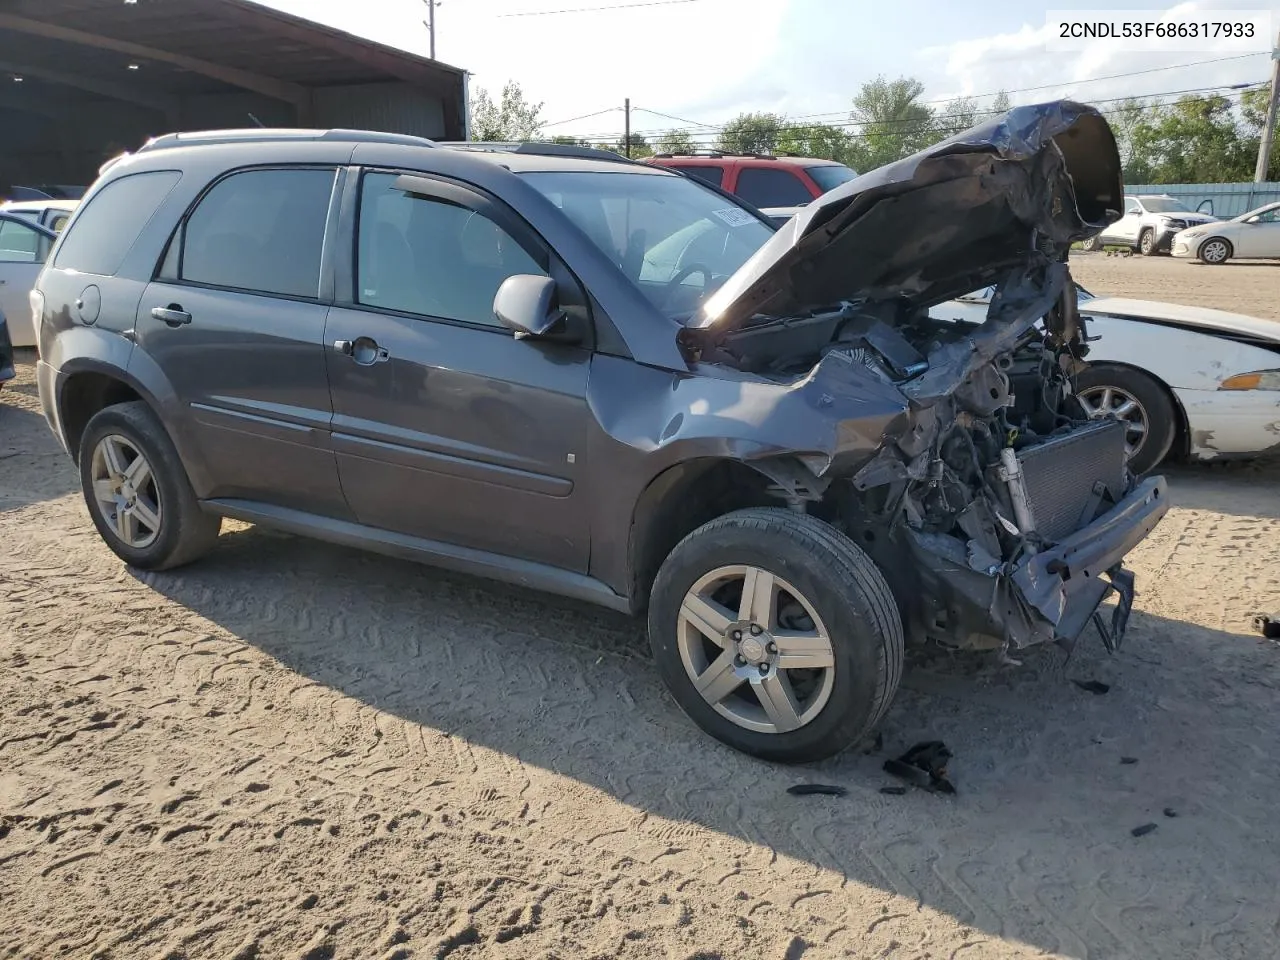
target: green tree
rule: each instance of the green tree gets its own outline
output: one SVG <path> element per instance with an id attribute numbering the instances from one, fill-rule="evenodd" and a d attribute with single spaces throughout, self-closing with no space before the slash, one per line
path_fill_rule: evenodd
<path id="1" fill-rule="evenodd" d="M 653 155 L 653 150 L 643 135 L 633 132 L 630 136 L 631 152 L 631 159 L 637 159 Z M 624 156 L 626 155 L 625 138 L 619 137 L 616 141 L 593 144 L 598 149 L 606 150 Z"/>
<path id="2" fill-rule="evenodd" d="M 589 140 L 566 135 L 558 135 L 552 137 L 550 142 L 555 144 L 573 146 L 581 146 L 588 147 L 592 145 Z"/>
<path id="3" fill-rule="evenodd" d="M 978 122 L 980 111 L 977 100 L 971 97 L 960 97 L 947 102 L 945 109 L 936 115 L 935 119 L 937 139 L 944 139 L 971 128 Z"/>
<path id="4" fill-rule="evenodd" d="M 1264 125 L 1270 94 L 1269 86 L 1248 91 L 1242 95 L 1240 109 L 1242 120 L 1242 148 L 1252 159 L 1255 167 L 1261 140 L 1261 132 Z M 1280 181 L 1280 149 L 1273 148 L 1266 177 L 1267 181 Z M 1246 179 L 1252 179 L 1252 170 Z"/>
<path id="5" fill-rule="evenodd" d="M 1230 99 L 1220 96 L 1204 97 L 1184 96 L 1175 103 L 1150 110 L 1133 126 L 1132 137 L 1134 153 L 1151 164 L 1151 183 L 1207 182 L 1231 182 L 1251 179 L 1256 152 L 1250 155 L 1247 139 L 1242 136 Z"/>
<path id="6" fill-rule="evenodd" d="M 766 113 L 743 113 L 728 122 L 722 130 L 717 141 L 717 149 L 731 153 L 773 153 L 777 151 L 785 125 L 784 119 L 778 115 Z"/>
<path id="7" fill-rule="evenodd" d="M 534 104 L 526 101 L 520 84 L 515 81 L 508 81 L 503 88 L 500 101 L 495 103 L 486 89 L 478 88 L 470 102 L 471 140 L 479 141 L 518 142 L 536 140 L 540 136 L 542 121 L 540 115 L 544 103 Z"/>
<path id="8" fill-rule="evenodd" d="M 849 162 L 852 152 L 853 142 L 848 133 L 842 128 L 826 124 L 796 124 L 783 127 L 778 142 L 778 152 L 808 157 Z"/>
<path id="9" fill-rule="evenodd" d="M 920 100 L 925 88 L 918 79 L 901 77 L 890 82 L 879 75 L 875 80 L 866 83 L 854 98 L 851 119 L 859 125 L 857 155 L 862 170 L 869 170 L 910 155 L 934 142 L 934 111 Z"/>
<path id="10" fill-rule="evenodd" d="M 657 140 L 655 145 L 657 152 L 670 154 L 677 153 L 689 153 L 694 151 L 696 145 L 689 133 L 685 131 L 672 129 L 662 134 Z"/>
<path id="11" fill-rule="evenodd" d="M 1135 139 L 1135 134 L 1140 124 L 1144 124 L 1156 108 L 1142 98 L 1127 98 L 1111 106 L 1104 114 L 1115 136 L 1122 164 L 1123 178 L 1128 183 L 1149 183 L 1153 174 L 1152 163 L 1145 138 L 1141 146 Z"/>

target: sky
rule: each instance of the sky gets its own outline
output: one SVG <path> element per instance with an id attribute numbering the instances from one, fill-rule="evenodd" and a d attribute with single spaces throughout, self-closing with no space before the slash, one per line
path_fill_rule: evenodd
<path id="1" fill-rule="evenodd" d="M 913 76 L 924 83 L 926 102 L 1009 91 L 1015 104 L 1066 96 L 1089 101 L 1266 81 L 1271 66 L 1265 51 L 1245 55 L 1210 41 L 1203 50 L 1124 50 L 1115 41 L 1093 40 L 1085 49 L 1066 52 L 1045 46 L 1047 11 L 1102 9 L 1100 0 L 986 0 L 981 4 L 957 0 L 620 0 L 444 0 L 436 8 L 436 58 L 469 71 L 472 92 L 484 87 L 496 96 L 509 79 L 519 82 L 528 100 L 541 103 L 546 133 L 603 139 L 622 135 L 624 98 L 631 98 L 633 130 L 648 133 L 696 124 L 713 127 L 744 111 L 760 111 L 832 121 L 846 120 L 850 102 L 862 84 L 878 76 Z M 259 0 L 267 5 L 420 54 L 428 54 L 425 0 Z M 1269 10 L 1273 30 L 1280 29 L 1280 0 L 1193 0 L 1176 7 L 1208 16 L 1215 10 Z M 1166 12 L 1174 5 L 1127 0 L 1124 8 Z M 637 4 L 621 9 L 599 9 L 620 4 Z"/>

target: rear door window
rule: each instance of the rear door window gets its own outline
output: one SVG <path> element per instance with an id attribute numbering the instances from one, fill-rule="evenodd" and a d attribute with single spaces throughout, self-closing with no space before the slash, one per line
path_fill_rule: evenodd
<path id="1" fill-rule="evenodd" d="M 90 199 L 78 218 L 74 227 L 63 240 L 55 261 L 55 266 L 101 276 L 114 276 L 141 232 L 181 177 L 178 171 L 154 171 L 123 176 L 108 183 Z"/>
<path id="2" fill-rule="evenodd" d="M 233 174 L 213 185 L 188 217 L 179 237 L 181 248 L 174 278 L 188 283 L 296 298 L 318 299 L 324 234 L 336 173 L 333 168 L 251 170 Z M 166 272 L 174 270 L 171 256 L 166 264 Z"/>
<path id="3" fill-rule="evenodd" d="M 789 170 L 781 168 L 744 167 L 739 171 L 735 193 L 749 203 L 759 208 L 794 206 L 810 202 L 813 198 L 809 190 L 802 181 Z"/>

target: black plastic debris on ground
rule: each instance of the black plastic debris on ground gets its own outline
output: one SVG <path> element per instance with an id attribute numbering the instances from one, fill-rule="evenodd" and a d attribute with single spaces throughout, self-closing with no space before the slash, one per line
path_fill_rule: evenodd
<path id="1" fill-rule="evenodd" d="M 838 785 L 801 783 L 787 788 L 788 793 L 796 796 L 819 794 L 819 795 L 842 796 L 847 795 L 847 788 Z"/>
<path id="2" fill-rule="evenodd" d="M 927 741 L 916 744 L 898 758 L 885 761 L 883 769 L 892 775 L 922 789 L 938 793 L 953 794 L 957 791 L 946 775 L 946 765 L 953 755 L 942 741 Z"/>
<path id="3" fill-rule="evenodd" d="M 1136 827 L 1131 830 L 1131 835 L 1135 837 L 1141 837 L 1153 832 L 1157 829 L 1158 825 L 1155 823 L 1149 823 Z"/>
<path id="4" fill-rule="evenodd" d="M 1170 807 L 1165 807 L 1163 810 L 1163 815 L 1167 818 L 1175 818 L 1178 816 L 1177 812 L 1174 808 Z"/>
<path id="5" fill-rule="evenodd" d="M 879 792 L 884 795 L 899 796 L 905 795 L 907 792 L 907 788 L 899 786 L 886 786 L 880 788 Z"/>
<path id="6" fill-rule="evenodd" d="M 1073 679 L 1072 681 L 1076 686 L 1085 691 L 1098 695 L 1106 694 L 1111 689 L 1109 685 L 1096 680 L 1086 680 Z"/>
<path id="7" fill-rule="evenodd" d="M 1123 765 L 1133 765 L 1139 762 L 1138 758 L 1133 757 L 1129 756 L 1124 756 L 1120 758 L 1120 763 Z"/>
<path id="8" fill-rule="evenodd" d="M 1270 615 L 1259 614 L 1254 617 L 1252 622 L 1254 630 L 1267 639 L 1280 639 L 1280 614 Z"/>

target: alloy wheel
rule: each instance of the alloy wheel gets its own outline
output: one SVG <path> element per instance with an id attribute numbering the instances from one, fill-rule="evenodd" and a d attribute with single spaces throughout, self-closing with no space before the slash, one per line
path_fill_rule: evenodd
<path id="1" fill-rule="evenodd" d="M 697 691 L 718 713 L 745 729 L 766 733 L 786 733 L 806 725 L 820 714 L 830 698 L 834 682 L 834 653 L 829 633 L 810 601 L 788 582 L 757 566 L 736 565 L 716 568 L 699 579 L 686 593 L 678 615 L 677 642 L 682 662 Z"/>
<path id="2" fill-rule="evenodd" d="M 103 437 L 94 448 L 91 463 L 91 473 L 93 496 L 102 517 L 119 540 L 129 547 L 140 550 L 149 547 L 159 535 L 163 518 L 161 498 L 151 465 L 134 444 L 123 436 L 113 434 Z"/>
<path id="3" fill-rule="evenodd" d="M 1228 250 L 1225 242 L 1218 239 L 1212 239 L 1205 244 L 1201 252 L 1202 259 L 1209 263 L 1217 264 L 1225 261 L 1228 257 Z"/>
<path id="4" fill-rule="evenodd" d="M 1152 251 L 1155 245 L 1154 236 L 1151 231 L 1145 231 L 1140 240 L 1140 252 L 1144 255 L 1149 255 Z"/>
<path id="5" fill-rule="evenodd" d="M 1126 422 L 1126 455 L 1131 461 L 1144 444 L 1150 427 L 1149 418 L 1145 407 L 1131 393 L 1113 386 L 1097 386 L 1084 389 L 1075 395 L 1089 420 L 1095 420 L 1115 417 Z"/>

